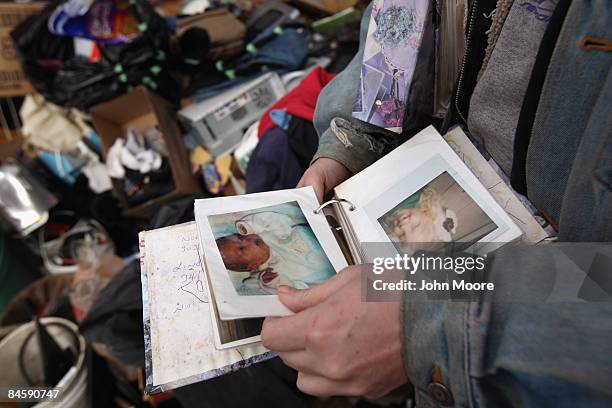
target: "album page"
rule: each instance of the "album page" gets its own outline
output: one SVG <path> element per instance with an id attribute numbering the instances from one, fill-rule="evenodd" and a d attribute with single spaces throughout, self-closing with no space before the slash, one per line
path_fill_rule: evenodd
<path id="1" fill-rule="evenodd" d="M 349 201 L 339 204 L 350 223 L 352 234 L 359 243 L 378 242 L 390 243 L 391 252 L 399 251 L 436 250 L 452 245 L 456 249 L 468 249 L 478 242 L 480 251 L 487 252 L 498 248 L 501 244 L 514 241 L 523 234 L 512 219 L 431 125 L 372 165 L 335 188 L 335 197 Z M 377 256 L 393 256 L 393 254 L 366 254 L 362 245 L 362 262 L 369 262 Z"/>

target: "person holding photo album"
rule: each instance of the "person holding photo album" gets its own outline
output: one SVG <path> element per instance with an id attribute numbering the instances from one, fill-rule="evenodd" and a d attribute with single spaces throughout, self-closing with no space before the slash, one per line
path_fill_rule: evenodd
<path id="1" fill-rule="evenodd" d="M 315 114 L 315 126 L 320 136 L 319 150 L 297 187 L 313 186 L 320 202 L 336 186 L 361 171 L 432 122 L 443 133 L 460 124 L 484 153 L 490 156 L 509 179 L 515 191 L 525 196 L 556 230 L 558 242 L 612 242 L 612 3 L 604 1 L 583 2 L 566 0 L 510 1 L 481 0 L 469 2 L 467 42 L 463 63 L 443 122 L 423 114 L 432 111 L 427 79 L 432 67 L 425 56 L 416 63 L 401 134 L 352 118 L 361 79 L 363 56 L 372 4 L 363 16 L 359 51 L 347 68 L 321 92 Z M 606 302 L 477 302 L 428 301 L 415 292 L 405 293 L 401 302 L 365 302 L 362 298 L 361 266 L 349 266 L 322 284 L 303 290 L 282 286 L 277 289 L 281 302 L 296 314 L 284 317 L 267 317 L 262 328 L 262 343 L 298 372 L 297 386 L 305 393 L 320 396 L 344 395 L 378 398 L 408 384 L 419 407 L 475 406 L 612 406 L 612 293 L 603 285 Z M 424 204 L 418 195 L 388 224 L 397 236 L 410 236 L 414 216 L 434 222 L 442 242 L 455 233 L 457 218 L 444 204 Z M 522 268 L 521 259 L 511 259 L 514 266 L 506 291 L 513 293 L 544 284 L 545 275 Z M 425 218 L 424 207 L 434 214 Z M 434 35 L 425 28 L 423 36 Z"/>

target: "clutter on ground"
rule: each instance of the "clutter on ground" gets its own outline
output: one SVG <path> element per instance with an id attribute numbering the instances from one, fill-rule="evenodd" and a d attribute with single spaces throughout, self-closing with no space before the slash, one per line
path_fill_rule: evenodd
<path id="1" fill-rule="evenodd" d="M 9 3 L 1 4 L 2 32 L 0 138 L 0 263 L 2 267 L 0 297 L 0 348 L 13 386 L 64 386 L 69 394 L 64 406 L 78 407 L 93 406 L 189 406 L 203 396 L 214 407 L 222 400 L 207 388 L 190 388 L 151 397 L 144 393 L 144 351 L 138 232 L 193 220 L 193 199 L 293 187 L 311 160 L 318 143 L 312 122 L 317 98 L 324 85 L 345 67 L 356 51 L 360 16 L 365 5 L 353 0 L 340 2 L 314 1 L 281 2 L 204 0 L 70 0 L 53 2 Z M 295 374 L 275 362 L 260 367 L 263 382 L 278 385 L 269 398 L 280 404 L 308 404 L 314 401 L 286 382 Z"/>

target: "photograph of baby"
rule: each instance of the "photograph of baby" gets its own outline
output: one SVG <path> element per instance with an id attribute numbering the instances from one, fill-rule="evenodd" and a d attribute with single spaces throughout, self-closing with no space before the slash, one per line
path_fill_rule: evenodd
<path id="1" fill-rule="evenodd" d="M 276 294 L 276 288 L 280 285 L 286 285 L 301 289 L 308 288 L 325 280 L 334 275 L 335 271 L 305 217 L 297 201 L 264 207 L 253 210 L 207 216 L 220 254 L 236 292 L 241 296 L 268 295 Z"/>
<path id="2" fill-rule="evenodd" d="M 433 250 L 443 249 L 452 243 L 455 249 L 464 249 L 474 244 L 498 227 L 480 207 L 447 172 L 443 172 L 422 188 L 401 202 L 382 216 L 378 220 L 386 234 L 400 251 Z"/>

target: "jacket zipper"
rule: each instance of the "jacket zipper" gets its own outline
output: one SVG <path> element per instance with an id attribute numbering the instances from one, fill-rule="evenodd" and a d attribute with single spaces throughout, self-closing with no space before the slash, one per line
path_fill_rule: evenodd
<path id="1" fill-rule="evenodd" d="M 470 48 L 470 42 L 472 35 L 473 28 L 476 17 L 477 12 L 478 0 L 473 0 L 470 19 L 468 27 L 466 42 L 466 46 L 461 67 L 458 81 L 457 90 L 455 97 L 455 107 L 460 117 L 467 126 L 467 120 L 463 115 L 459 107 L 459 99 L 464 78 L 465 65 L 466 65 L 469 54 Z"/>

